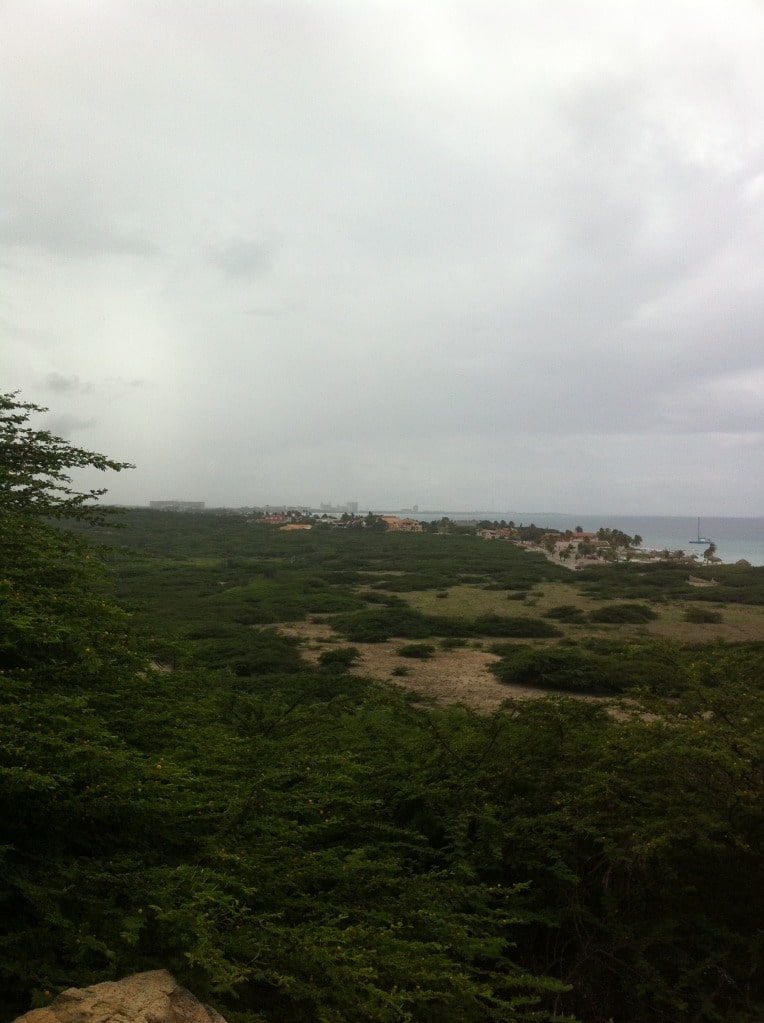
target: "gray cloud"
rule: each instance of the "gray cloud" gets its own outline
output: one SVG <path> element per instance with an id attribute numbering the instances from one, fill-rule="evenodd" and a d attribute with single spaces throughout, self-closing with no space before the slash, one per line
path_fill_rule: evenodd
<path id="1" fill-rule="evenodd" d="M 45 424 L 47 430 L 54 435 L 68 439 L 79 433 L 90 431 L 97 426 L 97 420 L 90 418 L 83 418 L 72 415 L 52 414 L 46 417 Z"/>
<path id="2" fill-rule="evenodd" d="M 267 273 L 272 269 L 278 245 L 274 239 L 254 239 L 236 238 L 221 246 L 208 249 L 207 256 L 208 260 L 226 275 L 233 278 L 242 278 L 256 277 Z"/>
<path id="3" fill-rule="evenodd" d="M 0 222 L 8 283 L 0 310 L 0 376 L 33 400 L 41 386 L 62 416 L 79 416 L 80 443 L 139 464 L 112 487 L 115 499 L 142 501 L 171 492 L 217 503 L 318 501 L 341 495 L 365 504 L 571 508 L 595 511 L 760 514 L 764 506 L 761 405 L 764 299 L 764 11 L 756 4 L 658 3 L 509 5 L 448 0 L 362 5 L 283 0 L 252 5 L 201 1 L 177 11 L 170 5 L 47 7 L 45 20 L 30 5 L 12 1 L 0 11 L 0 53 L 11 99 L 0 112 L 4 135 L 15 140 L 0 172 L 7 209 Z"/>
<path id="4" fill-rule="evenodd" d="M 54 372 L 46 376 L 45 385 L 50 390 L 59 393 L 87 393 L 93 390 L 93 385 L 89 382 L 83 382 L 77 375 L 67 376 Z"/>
<path id="5" fill-rule="evenodd" d="M 70 207 L 63 200 L 60 205 L 41 202 L 36 206 L 23 209 L 0 222 L 0 244 L 11 250 L 26 247 L 42 249 L 54 255 L 87 256 L 105 254 L 144 257 L 156 254 L 158 248 L 139 233 L 94 215 L 93 211 L 74 203 Z"/>

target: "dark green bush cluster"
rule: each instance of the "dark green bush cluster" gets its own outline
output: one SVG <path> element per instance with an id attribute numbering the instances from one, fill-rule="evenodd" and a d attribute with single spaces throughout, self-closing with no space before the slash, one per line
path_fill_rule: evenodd
<path id="1" fill-rule="evenodd" d="M 644 604 L 632 603 L 614 603 L 589 612 L 589 618 L 592 622 L 614 624 L 641 624 L 655 619 L 659 616 L 652 608 Z"/>
<path id="2" fill-rule="evenodd" d="M 722 612 L 698 606 L 687 608 L 684 614 L 684 619 L 689 622 L 697 624 L 720 624 L 723 620 Z"/>
<path id="3" fill-rule="evenodd" d="M 347 670 L 359 659 L 360 655 L 358 650 L 354 647 L 337 647 L 323 651 L 319 656 L 319 664 L 325 668 L 337 668 L 341 670 Z"/>
<path id="4" fill-rule="evenodd" d="M 397 649 L 396 653 L 400 656 L 408 658 L 424 660 L 432 658 L 436 651 L 435 645 L 424 643 L 406 644 Z"/>
<path id="5" fill-rule="evenodd" d="M 226 668 L 241 677 L 269 674 L 293 674 L 304 670 L 305 664 L 301 657 L 297 641 L 272 628 L 244 628 L 233 625 L 221 624 L 217 626 L 199 627 L 191 631 L 191 651 L 195 663 L 211 668 Z"/>
<path id="6" fill-rule="evenodd" d="M 568 573 L 584 592 L 599 599 L 651 600 L 658 602 L 685 599 L 702 602 L 710 600 L 715 602 L 757 604 L 764 603 L 764 567 L 743 567 L 735 565 L 714 565 L 713 578 L 716 584 L 712 589 L 699 589 L 689 584 L 689 575 L 693 571 L 685 565 L 662 563 L 642 563 L 635 561 L 617 566 L 593 566 L 580 573 Z"/>
<path id="7" fill-rule="evenodd" d="M 440 642 L 441 648 L 445 650 L 450 650 L 458 648 L 462 648 L 468 645 L 468 639 L 461 637 L 456 637 L 452 636 L 443 638 Z"/>
<path id="8" fill-rule="evenodd" d="M 490 649 L 503 659 L 492 665 L 492 670 L 502 682 L 566 692 L 605 695 L 620 694 L 640 687 L 650 692 L 671 695 L 681 691 L 685 683 L 685 663 L 678 648 L 655 643 L 635 644 L 591 642 L 587 644 L 532 647 L 525 645 L 495 645 Z"/>
<path id="9" fill-rule="evenodd" d="M 438 590 L 448 587 L 453 581 L 450 577 L 440 574 L 419 572 L 421 573 L 409 573 L 399 576 L 395 576 L 373 584 L 375 589 L 385 590 L 393 593 L 429 590 L 434 589 Z"/>
<path id="10" fill-rule="evenodd" d="M 560 631 L 553 625 L 540 619 L 523 616 L 514 617 L 489 614 L 480 616 L 473 620 L 459 619 L 447 616 L 427 615 L 417 611 L 401 601 L 384 607 L 340 616 L 333 620 L 333 626 L 351 642 L 380 642 L 393 638 L 404 638 L 421 639 L 433 637 L 470 638 L 484 636 L 510 638 L 552 638 L 560 635 Z"/>
<path id="11" fill-rule="evenodd" d="M 405 605 L 402 601 L 397 600 L 393 605 L 336 616 L 333 622 L 334 627 L 351 642 L 383 642 L 393 637 L 418 639 L 428 637 L 432 634 L 431 625 L 427 617 Z"/>
<path id="12" fill-rule="evenodd" d="M 484 615 L 475 619 L 471 626 L 471 635 L 478 636 L 512 638 L 552 638 L 560 635 L 560 630 L 550 623 L 537 618 L 523 616 L 511 617 L 496 615 Z"/>
<path id="13" fill-rule="evenodd" d="M 584 572 L 570 573 L 573 583 L 579 586 L 588 595 L 598 599 L 652 600 L 660 602 L 693 595 L 693 588 L 688 581 L 688 570 L 686 566 L 657 563 L 632 562 L 615 565 L 589 565 Z"/>
<path id="14" fill-rule="evenodd" d="M 274 624 L 279 622 L 300 620 L 311 614 L 319 614 L 343 612 L 358 607 L 359 602 L 353 595 L 329 586 L 322 580 L 296 575 L 283 580 L 261 579 L 252 580 L 245 586 L 225 590 L 209 601 L 208 614 L 220 613 L 244 624 Z"/>
<path id="15" fill-rule="evenodd" d="M 579 623 L 586 620 L 586 615 L 583 610 L 573 605 L 559 605 L 548 609 L 545 613 L 545 617 L 560 621 L 571 623 Z"/>
<path id="16" fill-rule="evenodd" d="M 544 613 L 546 618 L 572 624 L 581 624 L 588 621 L 595 623 L 620 624 L 641 624 L 655 619 L 657 615 L 655 611 L 647 605 L 632 603 L 613 603 L 587 613 L 574 605 L 560 605 L 550 608 Z"/>

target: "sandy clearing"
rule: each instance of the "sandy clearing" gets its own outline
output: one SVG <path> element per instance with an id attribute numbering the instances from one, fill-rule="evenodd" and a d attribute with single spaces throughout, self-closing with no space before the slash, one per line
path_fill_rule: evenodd
<path id="1" fill-rule="evenodd" d="M 380 643 L 348 643 L 337 636 L 330 625 L 307 622 L 279 624 L 279 631 L 301 640 L 303 658 L 316 663 L 322 652 L 333 647 L 351 645 L 359 651 L 360 657 L 353 667 L 353 674 L 394 684 L 438 703 L 461 704 L 477 711 L 488 712 L 496 710 L 508 699 L 536 699 L 552 694 L 531 688 L 500 683 L 488 668 L 500 658 L 474 646 L 440 650 L 429 660 L 420 660 L 399 656 L 396 651 L 410 641 L 395 639 Z M 393 669 L 404 666 L 408 671 L 407 676 L 392 676 Z"/>

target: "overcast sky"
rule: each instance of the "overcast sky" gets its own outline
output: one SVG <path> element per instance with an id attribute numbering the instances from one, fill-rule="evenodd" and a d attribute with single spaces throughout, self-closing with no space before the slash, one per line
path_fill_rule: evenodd
<path id="1" fill-rule="evenodd" d="M 764 515 L 764 5 L 758 0 L 536 0 L 57 0 L 4 0 L 0 6 L 1 156 L 0 161 L 0 387 L 51 409 L 43 425 L 77 444 L 136 464 L 136 470 L 106 479 L 110 500 L 132 504 L 177 497 L 230 506 L 358 500 L 363 510 L 401 507 L 703 515 Z"/>

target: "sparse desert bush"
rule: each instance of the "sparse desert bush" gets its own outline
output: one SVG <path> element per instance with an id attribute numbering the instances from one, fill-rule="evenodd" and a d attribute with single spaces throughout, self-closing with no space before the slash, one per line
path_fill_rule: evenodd
<path id="1" fill-rule="evenodd" d="M 511 638 L 554 638 L 561 634 L 559 629 L 550 623 L 540 619 L 522 616 L 510 617 L 495 615 L 484 615 L 475 620 L 472 627 L 472 635 Z"/>
<path id="2" fill-rule="evenodd" d="M 550 608 L 544 613 L 545 617 L 560 621 L 574 623 L 584 621 L 586 616 L 582 610 L 572 605 L 559 605 Z"/>
<path id="3" fill-rule="evenodd" d="M 407 644 L 396 651 L 398 655 L 409 658 L 422 660 L 429 659 L 434 656 L 436 649 L 434 645 L 425 643 Z"/>
<path id="4" fill-rule="evenodd" d="M 239 677 L 273 674 L 283 675 L 302 672 L 305 667 L 299 652 L 297 641 L 280 633 L 275 628 L 257 629 L 236 627 L 228 625 L 216 630 L 210 638 L 196 638 L 192 645 L 192 653 L 197 663 L 208 668 L 227 668 Z M 197 629 L 195 635 L 205 630 Z"/>
<path id="5" fill-rule="evenodd" d="M 360 655 L 358 650 L 354 647 L 338 647 L 321 652 L 319 658 L 319 662 L 322 667 L 327 668 L 337 668 L 346 670 L 359 659 Z"/>
<path id="6" fill-rule="evenodd" d="M 614 603 L 595 610 L 589 613 L 590 620 L 597 623 L 618 624 L 641 624 L 655 619 L 659 616 L 654 610 L 645 604 L 633 603 Z"/>
<path id="7" fill-rule="evenodd" d="M 401 576 L 395 576 L 374 584 L 375 588 L 391 592 L 410 592 L 434 589 L 441 589 L 449 584 L 450 579 L 441 575 L 422 573 L 407 573 Z"/>
<path id="8" fill-rule="evenodd" d="M 504 682 L 576 693 L 599 694 L 618 694 L 638 687 L 656 693 L 672 695 L 680 691 L 686 683 L 679 649 L 648 643 L 639 646 L 617 642 L 593 643 L 573 646 L 560 644 L 544 648 L 524 645 L 494 644 L 490 650 L 503 658 L 490 669 Z"/>
<path id="9" fill-rule="evenodd" d="M 351 642 L 383 642 L 394 637 L 417 639 L 426 638 L 431 635 L 431 626 L 425 616 L 403 604 L 399 599 L 394 605 L 371 609 L 338 616 L 334 622 L 335 628 Z"/>
<path id="10" fill-rule="evenodd" d="M 723 617 L 720 611 L 716 611 L 711 609 L 698 606 L 694 606 L 687 609 L 684 613 L 684 620 L 696 624 L 718 624 L 723 621 Z"/>

